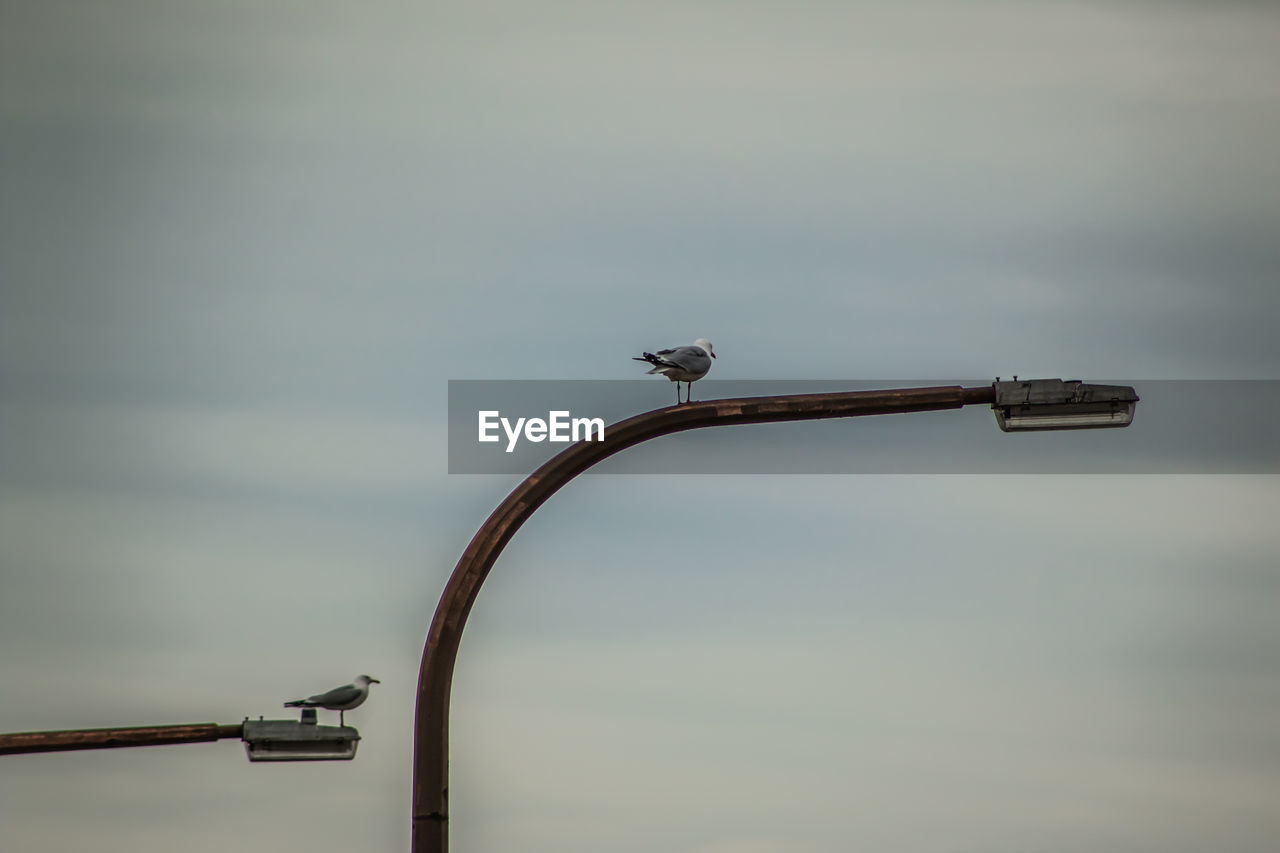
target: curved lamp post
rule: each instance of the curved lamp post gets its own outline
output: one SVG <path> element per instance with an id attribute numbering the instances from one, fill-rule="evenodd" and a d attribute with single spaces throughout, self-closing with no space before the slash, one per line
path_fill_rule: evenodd
<path id="1" fill-rule="evenodd" d="M 428 633 L 419 675 L 414 741 L 412 850 L 416 853 L 446 853 L 448 846 L 448 715 L 452 675 L 465 621 L 484 581 L 506 544 L 537 508 L 566 483 L 595 464 L 631 446 L 664 435 L 705 427 L 953 409 L 972 404 L 992 404 L 998 411 L 1027 411 L 1043 405 L 1056 405 L 1054 429 L 1128 425 L 1137 398 L 1131 387 L 1112 395 L 1113 386 L 1084 386 L 1051 379 L 969 388 L 958 386 L 726 399 L 673 406 L 641 414 L 607 428 L 604 440 L 577 442 L 548 461 L 516 487 L 481 526 L 459 560 L 443 592 Z M 1113 418 L 1099 424 L 1095 409 L 1109 398 L 1113 409 L 1126 409 L 1127 417 Z M 1081 405 L 1079 422 L 1072 423 L 1072 405 Z M 1088 399 L 1080 399 L 1082 389 L 1089 389 Z"/>

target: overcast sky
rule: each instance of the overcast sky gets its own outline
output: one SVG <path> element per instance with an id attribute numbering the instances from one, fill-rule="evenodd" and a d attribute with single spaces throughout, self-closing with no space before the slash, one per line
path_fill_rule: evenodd
<path id="1" fill-rule="evenodd" d="M 383 681 L 348 719 L 364 735 L 355 762 L 251 766 L 235 742 L 0 758 L 0 836 L 7 851 L 407 850 L 412 714 L 421 643 L 445 580 L 471 536 L 520 477 L 447 474 L 448 379 L 637 379 L 639 351 L 709 338 L 717 346 L 713 379 L 932 381 L 1017 375 L 1130 381 L 1280 379 L 1280 6 L 1249 2 L 581 2 L 371 3 L 4 0 L 0 27 L 0 731 L 241 720 L 369 672 Z M 1277 477 L 1229 466 L 1202 476 L 619 476 L 582 477 L 542 508 L 501 557 L 470 619 L 453 687 L 451 837 L 455 851 L 829 853 L 855 848 L 906 851 L 1268 851 L 1280 835 L 1280 538 Z M 633 411 L 668 403 L 671 386 L 657 377 Z M 918 426 L 921 445 L 947 445 L 948 424 Z M 707 436 L 664 439 L 681 455 Z M 749 451 L 787 454 L 786 435 Z M 1207 418 L 1202 443 L 1229 443 Z"/>

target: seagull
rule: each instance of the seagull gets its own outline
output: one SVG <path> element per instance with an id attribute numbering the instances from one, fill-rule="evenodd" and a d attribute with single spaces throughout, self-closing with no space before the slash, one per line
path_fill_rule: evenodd
<path id="1" fill-rule="evenodd" d="M 330 710 L 340 710 L 340 725 L 345 725 L 343 717 L 345 710 L 351 710 L 362 704 L 368 696 L 370 683 L 380 683 L 380 681 L 367 675 L 359 675 L 349 684 L 338 687 L 321 694 L 317 694 L 305 699 L 292 700 L 284 703 L 284 707 L 318 707 Z"/>
<path id="2" fill-rule="evenodd" d="M 632 359 L 653 365 L 648 374 L 661 374 L 677 384 L 677 405 L 681 404 L 679 383 L 684 381 L 689 391 L 684 402 L 690 402 L 691 383 L 705 376 L 711 367 L 711 359 L 716 357 L 711 343 L 704 338 L 698 338 L 692 345 L 660 350 L 655 353 L 644 352 L 642 357 Z"/>

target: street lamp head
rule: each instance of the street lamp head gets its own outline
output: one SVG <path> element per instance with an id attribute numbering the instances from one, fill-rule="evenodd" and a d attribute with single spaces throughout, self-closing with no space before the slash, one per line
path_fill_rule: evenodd
<path id="1" fill-rule="evenodd" d="M 997 381 L 993 383 L 994 395 L 993 407 L 1000 429 L 1006 432 L 1127 427 L 1132 422 L 1139 397 L 1132 386 L 1087 384 L 1077 380 L 1045 379 L 1041 380 Z"/>
<path id="2" fill-rule="evenodd" d="M 242 738 L 250 762 L 279 761 L 350 760 L 354 758 L 360 736 L 354 727 L 318 725 L 316 708 L 302 708 L 300 721 L 284 720 L 244 720 Z"/>

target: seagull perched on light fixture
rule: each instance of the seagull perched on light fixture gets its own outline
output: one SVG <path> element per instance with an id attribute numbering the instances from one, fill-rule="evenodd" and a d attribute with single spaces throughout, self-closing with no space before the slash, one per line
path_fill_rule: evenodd
<path id="1" fill-rule="evenodd" d="M 660 350 L 655 353 L 644 352 L 642 357 L 632 359 L 653 365 L 648 374 L 661 374 L 676 383 L 677 397 L 677 405 L 681 404 L 679 382 L 685 382 L 688 390 L 685 402 L 690 402 L 691 383 L 705 376 L 711 367 L 711 359 L 716 357 L 711 343 L 704 338 L 698 338 L 692 345 Z"/>
<path id="2" fill-rule="evenodd" d="M 343 716 L 345 711 L 356 708 L 367 699 L 370 683 L 381 683 L 378 679 L 365 675 L 359 675 L 349 684 L 332 689 L 324 693 L 311 696 L 306 699 L 291 700 L 284 703 L 284 707 L 323 708 L 329 710 L 338 710 L 340 714 L 340 725 L 345 725 Z"/>

